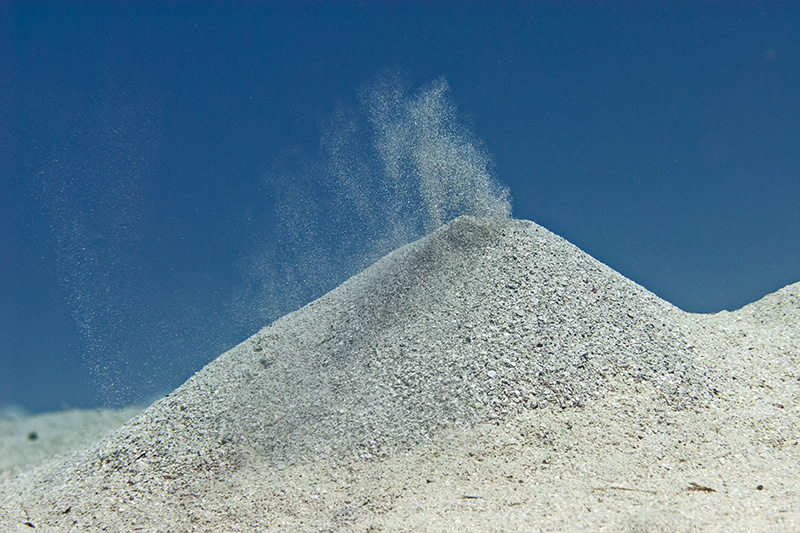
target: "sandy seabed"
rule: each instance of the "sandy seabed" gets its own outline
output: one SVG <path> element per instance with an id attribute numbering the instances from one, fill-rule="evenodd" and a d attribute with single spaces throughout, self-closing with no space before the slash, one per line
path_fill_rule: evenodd
<path id="1" fill-rule="evenodd" d="M 277 321 L 216 360 L 174 392 L 143 411 L 75 411 L 0 422 L 0 531 L 800 531 L 800 282 L 736 311 L 701 316 L 682 312 L 535 224 L 523 221 L 486 221 L 463 218 L 388 256 L 316 302 Z"/>

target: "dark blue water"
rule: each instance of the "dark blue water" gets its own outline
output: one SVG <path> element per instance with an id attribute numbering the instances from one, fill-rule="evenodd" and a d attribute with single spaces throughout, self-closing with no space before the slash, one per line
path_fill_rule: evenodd
<path id="1" fill-rule="evenodd" d="M 793 3 L 638 7 L 632 5 L 423 3 L 392 5 L 269 3 L 243 6 L 168 4 L 54 6 L 19 2 L 0 7 L 0 403 L 38 411 L 70 406 L 123 405 L 169 391 L 217 355 L 273 319 L 332 288 L 377 257 L 462 212 L 505 212 L 503 184 L 513 193 L 513 215 L 543 224 L 680 308 L 703 312 L 737 308 L 800 278 L 800 104 L 800 42 L 796 37 L 800 11 Z"/>

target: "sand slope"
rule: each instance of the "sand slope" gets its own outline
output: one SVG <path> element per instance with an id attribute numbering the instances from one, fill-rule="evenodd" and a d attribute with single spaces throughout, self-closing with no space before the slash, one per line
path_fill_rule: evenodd
<path id="1" fill-rule="evenodd" d="M 798 497 L 799 422 L 800 284 L 792 285 L 734 313 L 692 315 L 680 311 L 539 226 L 526 221 L 460 218 L 424 239 L 396 251 L 319 300 L 279 320 L 213 362 L 182 386 L 96 446 L 26 472 L 0 486 L 0 530 L 29 531 L 26 521 L 43 530 L 252 531 L 266 528 L 294 530 L 561 530 L 565 529 L 664 530 L 797 529 L 800 525 Z"/>

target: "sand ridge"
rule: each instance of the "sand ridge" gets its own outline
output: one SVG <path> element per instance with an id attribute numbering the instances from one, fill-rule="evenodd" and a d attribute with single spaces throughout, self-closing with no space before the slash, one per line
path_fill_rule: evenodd
<path id="1" fill-rule="evenodd" d="M 779 490 L 777 465 L 797 458 L 796 381 L 792 372 L 798 360 L 797 284 L 736 312 L 707 316 L 686 314 L 531 221 L 461 218 L 423 239 L 395 251 L 322 298 L 278 320 L 206 367 L 181 387 L 92 448 L 25 473 L 0 487 L 0 525 L 12 531 L 28 521 L 53 530 L 140 529 L 148 531 L 251 531 L 266 527 L 299 530 L 353 529 L 472 530 L 595 528 L 599 525 L 692 530 L 693 499 L 677 505 L 669 496 L 734 494 L 717 482 L 712 493 L 690 487 L 712 488 L 697 473 L 722 467 L 705 463 L 707 454 L 730 452 L 733 441 L 745 452 L 773 454 L 760 484 Z M 758 401 L 742 395 L 764 383 L 761 399 L 780 392 L 780 404 L 753 418 Z M 798 519 L 785 487 L 764 509 L 787 502 L 781 519 Z M 756 434 L 768 430 L 773 447 L 764 451 Z M 633 509 L 643 504 L 656 510 L 639 521 Z M 748 478 L 742 462 L 732 458 L 738 478 Z M 676 504 L 684 514 L 670 514 Z"/>

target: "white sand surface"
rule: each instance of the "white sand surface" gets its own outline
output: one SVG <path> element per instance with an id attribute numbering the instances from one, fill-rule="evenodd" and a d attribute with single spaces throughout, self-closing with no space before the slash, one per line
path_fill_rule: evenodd
<path id="1" fill-rule="evenodd" d="M 0 420 L 0 480 L 8 479 L 53 457 L 84 449 L 110 434 L 141 411 L 143 407 L 131 407 L 123 409 L 97 409 L 89 410 L 71 409 L 60 412 L 21 417 L 11 417 Z"/>
<path id="2" fill-rule="evenodd" d="M 461 218 L 422 240 L 394 252 L 321 299 L 273 323 L 199 372 L 187 383 L 96 444 L 0 479 L 0 531 L 158 531 L 799 531 L 800 522 L 800 284 L 791 285 L 740 310 L 705 316 L 682 312 L 534 223 Z M 9 450 L 21 442 L 0 438 Z"/>

